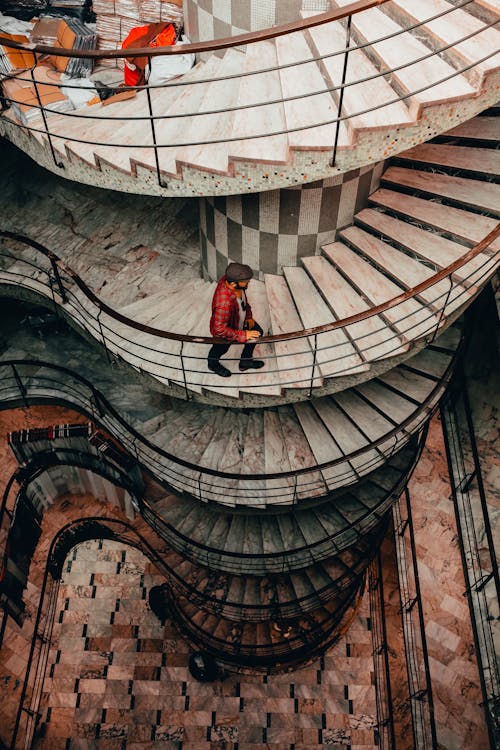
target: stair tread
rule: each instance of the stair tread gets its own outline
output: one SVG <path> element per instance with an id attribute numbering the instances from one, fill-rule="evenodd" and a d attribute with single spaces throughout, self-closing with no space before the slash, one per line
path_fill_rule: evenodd
<path id="1" fill-rule="evenodd" d="M 279 415 L 276 411 L 266 410 L 264 413 L 264 436 L 263 447 L 265 462 L 265 473 L 279 473 L 289 471 L 292 469 L 282 428 L 282 424 Z M 283 477 L 276 479 L 272 479 L 266 480 L 266 485 L 270 494 L 284 495 L 288 494 L 293 490 L 294 482 L 294 477 Z"/>
<path id="2" fill-rule="evenodd" d="M 499 123 L 497 117 L 479 116 L 466 121 L 448 131 L 446 135 L 452 137 L 483 141 L 490 141 L 497 142 L 499 138 Z"/>
<path id="3" fill-rule="evenodd" d="M 442 167 L 472 171 L 495 176 L 500 176 L 500 152 L 496 149 L 451 145 L 444 143 L 423 143 L 399 154 L 397 158 L 401 160 L 429 164 Z"/>
<path id="4" fill-rule="evenodd" d="M 459 239 L 466 241 L 472 245 L 477 243 L 495 228 L 497 222 L 492 218 L 469 212 L 467 210 L 449 206 L 422 198 L 384 188 L 380 189 L 370 195 L 369 202 L 392 210 L 402 215 L 415 219 L 436 229 L 443 230 Z"/>
<path id="5" fill-rule="evenodd" d="M 309 146 L 315 149 L 331 150 L 335 137 L 336 123 L 331 121 L 338 117 L 337 106 L 331 96 L 317 63 L 311 60 L 313 55 L 303 32 L 295 32 L 275 39 L 278 61 L 281 66 L 293 63 L 303 63 L 289 67 L 281 67 L 280 74 L 283 97 L 287 98 L 305 94 L 307 98 L 307 107 L 300 98 L 284 102 L 284 107 L 288 132 L 289 144 L 291 148 L 305 149 Z M 349 144 L 350 140 L 345 122 L 340 122 L 338 146 L 343 147 Z M 310 91 L 322 92 L 314 96 L 307 96 Z M 317 125 L 325 122 L 330 124 Z"/>
<path id="6" fill-rule="evenodd" d="M 343 114 L 352 115 L 347 123 L 356 129 L 366 128 L 370 130 L 388 127 L 389 123 L 394 126 L 405 125 L 411 121 L 407 107 L 402 101 L 395 101 L 395 92 L 382 76 L 362 83 L 350 85 L 344 90 L 343 107 Z M 329 55 L 333 49 L 341 49 L 345 46 L 346 32 L 340 22 L 333 22 L 312 28 L 307 31 L 319 56 Z M 350 83 L 376 75 L 378 71 L 362 50 L 352 50 L 349 55 L 345 81 Z M 328 75 L 333 86 L 339 86 L 342 82 L 344 59 L 343 54 L 323 58 L 321 63 Z M 356 114 L 365 110 L 372 110 L 374 100 L 379 103 L 390 102 L 387 106 L 362 114 Z M 333 96 L 338 97 L 340 91 L 336 91 Z M 306 17 L 313 13 L 302 13 Z"/>
<path id="7" fill-rule="evenodd" d="M 333 311 L 336 319 L 343 319 L 370 309 L 368 304 L 345 278 L 322 256 L 315 256 L 302 259 L 303 264 L 330 307 Z M 356 323 L 350 324 L 346 329 L 363 357 L 368 360 L 381 359 L 387 356 L 393 356 L 405 349 L 398 346 L 398 342 L 391 331 L 387 332 L 387 324 L 380 316 L 372 315 Z"/>
<path id="8" fill-rule="evenodd" d="M 235 155 L 238 159 L 271 163 L 286 163 L 288 156 L 288 137 L 286 131 L 286 122 L 282 98 L 280 77 L 277 69 L 277 59 L 276 48 L 273 42 L 263 41 L 246 46 L 245 72 L 271 68 L 268 72 L 243 77 L 241 82 L 237 107 L 246 107 L 237 111 L 234 118 L 234 134 L 253 135 L 285 131 L 278 135 L 261 138 L 247 139 L 243 138 L 229 145 L 230 155 Z M 268 101 L 277 101 L 277 103 L 261 106 L 247 107 Z"/>
<path id="9" fill-rule="evenodd" d="M 498 68 L 500 64 L 500 53 L 480 62 L 485 56 L 499 51 L 500 34 L 493 28 L 481 30 L 484 23 L 465 11 L 458 8 L 443 16 L 423 24 L 419 29 L 421 33 L 427 34 L 432 43 L 440 46 L 453 45 L 447 52 L 448 56 L 456 58 L 459 65 L 464 66 L 476 63 L 475 70 L 488 71 Z M 392 7 L 397 8 L 413 23 L 421 22 L 437 14 L 453 9 L 453 5 L 445 0 L 421 0 L 416 4 L 410 0 L 393 0 Z M 469 39 L 456 43 L 460 39 L 473 33 L 478 32 Z"/>
<path id="10" fill-rule="evenodd" d="M 277 362 L 280 369 L 280 379 L 283 387 L 308 387 L 312 374 L 313 357 L 308 338 L 304 337 L 281 342 L 277 341 L 274 345 L 277 356 Z M 302 322 L 296 310 L 294 302 L 285 279 L 280 276 L 265 274 L 265 282 L 269 306 L 272 334 L 277 335 L 302 330 Z M 319 385 L 322 383 L 317 365 L 314 369 L 314 384 Z M 293 370 L 287 369 L 293 364 Z"/>
<path id="11" fill-rule="evenodd" d="M 190 119 L 186 134 L 186 141 L 204 141 L 208 143 L 181 147 L 177 151 L 176 162 L 215 172 L 223 173 L 228 171 L 229 143 L 223 140 L 232 136 L 235 111 L 225 111 L 236 105 L 241 78 L 237 75 L 233 78 L 213 81 L 206 86 L 204 99 Z M 233 49 L 229 49 L 220 62 L 218 73 L 219 77 L 239 74 L 243 69 L 245 58 L 244 54 Z M 214 110 L 224 110 L 217 114 L 202 114 Z M 213 140 L 221 142 L 211 144 Z"/>
<path id="12" fill-rule="evenodd" d="M 383 182 L 411 188 L 426 193 L 453 200 L 461 204 L 490 212 L 497 216 L 500 215 L 500 185 L 488 182 L 441 174 L 431 173 L 400 167 L 390 166 L 383 176 Z"/>
<path id="13" fill-rule="evenodd" d="M 279 412 L 279 416 L 280 420 L 286 448 L 291 466 L 298 469 L 313 467 L 316 465 L 316 459 L 307 438 L 295 416 L 294 412 L 291 407 L 282 407 Z M 316 471 L 310 471 L 297 477 L 297 489 L 298 497 L 306 497 L 324 493 L 324 484 L 320 472 Z"/>
<path id="14" fill-rule="evenodd" d="M 401 288 L 365 259 L 341 242 L 337 242 L 323 246 L 322 251 L 332 264 L 341 269 L 370 301 L 374 305 L 383 304 L 389 300 L 398 297 L 401 292 Z M 403 339 L 410 339 L 423 332 L 427 331 L 428 324 L 426 321 L 427 313 L 417 299 L 410 299 L 403 303 L 383 312 L 383 317 L 389 321 L 395 330 L 402 334 Z M 358 234 L 352 233 L 360 242 L 362 238 Z M 418 320 L 424 320 L 422 324 L 418 326 Z M 399 346 L 397 338 L 394 346 Z"/>
<path id="15" fill-rule="evenodd" d="M 363 210 L 363 224 L 367 224 L 374 229 L 422 259 L 433 263 L 439 271 L 458 261 L 468 250 L 466 247 L 421 228 L 373 209 L 368 208 Z M 458 269 L 454 275 L 461 280 L 466 280 L 472 272 L 481 268 L 487 258 L 483 253 L 474 258 L 463 267 Z"/>
<path id="16" fill-rule="evenodd" d="M 380 387 L 378 383 L 370 381 L 356 386 L 356 391 L 362 394 L 371 403 L 380 410 L 397 425 L 404 421 L 411 415 L 415 408 L 413 404 L 401 394 L 396 394 L 392 389 Z"/>
<path id="17" fill-rule="evenodd" d="M 419 117 L 421 106 L 446 102 L 471 96 L 475 91 L 464 76 L 457 74 L 452 67 L 441 58 L 435 55 L 416 63 L 411 63 L 429 54 L 429 49 L 409 32 L 404 32 L 400 26 L 380 10 L 373 8 L 353 17 L 352 23 L 353 27 L 364 43 L 368 42 L 373 43 L 370 48 L 370 54 L 374 55 L 384 68 L 393 70 L 400 66 L 407 65 L 392 73 L 392 77 L 403 91 L 410 94 L 410 114 L 414 120 Z M 340 7 L 348 5 L 350 0 L 335 0 L 335 4 Z M 376 40 L 394 33 L 398 34 L 384 41 L 376 42 Z"/>
<path id="18" fill-rule="evenodd" d="M 310 328 L 334 322 L 335 318 L 328 306 L 320 296 L 312 281 L 303 269 L 296 267 L 288 267 L 284 269 L 286 281 L 289 287 L 305 328 Z M 318 335 L 318 344 L 317 359 L 321 372 L 325 377 L 359 371 L 367 369 L 367 365 L 363 363 L 343 330 L 339 328 Z"/>
<path id="19" fill-rule="evenodd" d="M 312 401 L 315 409 L 334 437 L 342 455 L 346 455 L 368 446 L 369 442 L 366 432 L 365 420 L 357 423 L 352 420 L 349 414 L 343 413 L 333 398 L 324 398 Z M 358 473 L 366 471 L 382 461 L 380 454 L 375 450 L 366 450 L 360 456 L 350 459 L 349 463 Z M 354 482 L 357 478 L 351 468 L 351 478 Z M 344 467 L 344 476 L 347 471 Z M 329 474 L 330 469 L 324 472 Z"/>
<path id="20" fill-rule="evenodd" d="M 341 231 L 340 236 L 348 240 L 367 257 L 377 264 L 380 268 L 405 289 L 409 290 L 432 277 L 434 274 L 432 270 L 379 239 L 356 226 L 353 226 Z M 432 308 L 435 302 L 439 307 L 439 302 L 446 296 L 449 284 L 444 280 L 422 292 L 419 296 Z M 423 309 L 422 316 L 425 320 L 424 327 L 432 328 L 434 318 L 428 309 Z M 356 219 L 361 220 L 363 216 L 363 210 L 357 214 Z"/>

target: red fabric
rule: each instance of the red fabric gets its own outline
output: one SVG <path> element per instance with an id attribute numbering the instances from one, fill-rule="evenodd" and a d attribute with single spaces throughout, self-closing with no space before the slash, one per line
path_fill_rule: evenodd
<path id="1" fill-rule="evenodd" d="M 152 40 L 149 46 L 153 47 L 157 47 L 170 46 L 174 45 L 176 40 L 176 34 L 174 26 L 170 24 Z"/>
<path id="2" fill-rule="evenodd" d="M 240 343 L 246 343 L 247 340 L 246 331 L 239 329 L 239 317 L 238 298 L 230 288 L 226 285 L 226 278 L 224 275 L 219 281 L 212 300 L 212 314 L 210 322 L 210 331 L 213 337 L 221 338 Z M 252 319 L 252 311 L 248 300 L 245 312 L 245 320 Z"/>

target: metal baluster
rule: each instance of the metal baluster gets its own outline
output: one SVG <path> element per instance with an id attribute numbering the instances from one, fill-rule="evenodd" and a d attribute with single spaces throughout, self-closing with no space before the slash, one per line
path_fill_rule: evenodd
<path id="1" fill-rule="evenodd" d="M 317 342 L 318 334 L 314 334 L 314 345 L 313 358 L 311 376 L 309 391 L 308 397 L 311 398 L 313 389 L 314 381 L 314 376 L 317 358 Z"/>
<path id="2" fill-rule="evenodd" d="M 21 394 L 22 400 L 26 407 L 28 406 L 28 402 L 26 396 L 27 392 L 25 387 L 19 374 L 17 369 L 14 364 L 10 364 L 14 375 L 14 378 Z"/>
<path id="3" fill-rule="evenodd" d="M 53 158 L 54 164 L 59 168 L 64 169 L 64 164 L 57 159 L 48 125 L 46 114 L 39 93 L 37 80 L 34 75 L 34 70 L 36 66 L 36 58 L 34 55 L 34 66 L 30 70 L 31 78 L 33 82 L 37 100 L 42 118 L 51 153 Z"/>
<path id="4" fill-rule="evenodd" d="M 450 284 L 444 304 L 441 310 L 436 328 L 432 337 L 429 343 L 433 343 L 436 338 L 442 322 L 445 312 L 453 286 L 452 276 L 450 275 L 448 278 Z"/>
<path id="5" fill-rule="evenodd" d="M 185 392 L 186 401 L 190 401 L 190 396 L 187 384 L 186 374 L 183 356 L 184 342 L 185 344 L 184 340 L 182 340 L 181 345 L 180 354 L 183 377 L 183 380 Z"/>
<path id="6" fill-rule="evenodd" d="M 109 363 L 112 364 L 112 360 L 107 346 L 102 325 L 100 319 L 100 317 L 102 313 L 102 309 L 99 309 L 96 320 L 97 320 L 99 327 L 102 339 L 103 344 L 106 354 Z"/>
<path id="7" fill-rule="evenodd" d="M 66 291 L 62 283 L 59 268 L 57 263 L 57 259 L 51 251 L 48 255 L 51 265 L 52 269 L 59 293 L 62 299 L 63 303 L 67 302 L 67 298 Z"/>
<path id="8" fill-rule="evenodd" d="M 338 109 L 336 127 L 332 158 L 329 165 L 334 168 L 335 164 L 341 123 L 340 119 L 342 111 L 347 69 L 351 34 L 351 27 L 352 17 L 350 14 L 347 19 L 346 36 L 346 47 L 343 66 L 341 85 L 339 96 Z"/>
<path id="9" fill-rule="evenodd" d="M 150 87 L 147 85 L 146 89 L 149 113 L 149 119 L 151 128 L 154 151 L 158 183 L 160 187 L 167 188 L 168 184 L 162 180 L 160 169 L 156 136 L 156 132 L 152 104 Z M 151 72 L 151 56 L 148 56 L 148 63 L 149 69 Z"/>

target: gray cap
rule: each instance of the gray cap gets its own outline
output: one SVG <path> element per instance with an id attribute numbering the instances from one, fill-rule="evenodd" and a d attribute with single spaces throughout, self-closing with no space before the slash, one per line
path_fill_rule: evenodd
<path id="1" fill-rule="evenodd" d="M 248 280 L 253 278 L 253 271 L 249 265 L 232 262 L 227 267 L 225 273 L 226 280 L 230 282 L 234 282 Z"/>

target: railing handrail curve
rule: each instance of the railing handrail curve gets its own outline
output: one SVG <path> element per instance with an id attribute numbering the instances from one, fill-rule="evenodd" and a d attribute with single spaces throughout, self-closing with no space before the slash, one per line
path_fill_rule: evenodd
<path id="1" fill-rule="evenodd" d="M 391 299 L 348 317 L 325 324 L 293 332 L 263 336 L 259 338 L 259 343 L 271 343 L 308 337 L 342 328 L 378 315 L 415 297 L 451 275 L 479 255 L 496 239 L 500 236 L 500 221 L 496 227 L 458 259 L 424 281 Z M 0 230 L 0 238 L 12 239 L 28 245 L 39 251 L 71 277 L 79 288 L 96 307 L 111 317 L 130 327 L 153 336 L 189 343 L 198 343 L 202 344 L 227 343 L 225 339 L 213 337 L 179 334 L 155 328 L 133 320 L 115 310 L 97 296 L 78 275 L 78 274 L 53 252 L 29 237 L 10 231 Z"/>
<path id="2" fill-rule="evenodd" d="M 127 48 L 127 50 L 66 50 L 62 53 L 61 48 L 31 43 L 25 44 L 8 39 L 0 34 L 0 45 L 4 44 L 12 48 L 35 54 L 57 55 L 72 58 L 84 58 L 97 59 L 101 58 L 114 59 L 136 56 L 180 55 L 178 54 L 213 52 L 275 38 L 342 19 L 375 7 L 385 4 L 389 0 L 358 0 L 342 8 L 338 8 L 307 18 L 298 20 L 256 31 L 247 32 L 234 36 L 168 47 Z"/>

